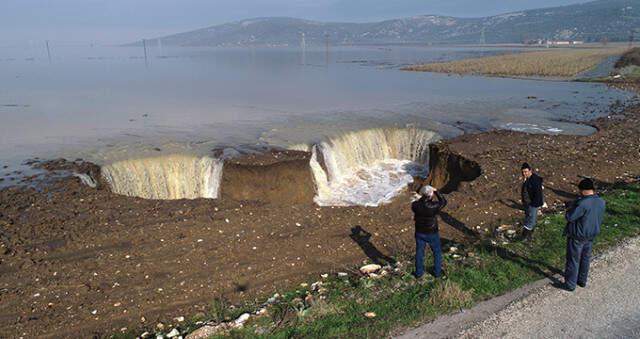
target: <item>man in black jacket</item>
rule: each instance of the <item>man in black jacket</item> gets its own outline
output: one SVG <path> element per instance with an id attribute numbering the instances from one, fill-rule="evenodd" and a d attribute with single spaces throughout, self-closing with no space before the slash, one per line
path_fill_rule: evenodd
<path id="1" fill-rule="evenodd" d="M 593 240 L 599 234 L 604 215 L 606 205 L 603 199 L 596 195 L 594 182 L 590 179 L 583 179 L 578 186 L 581 196 L 579 199 L 570 204 L 569 208 L 565 215 L 567 222 L 565 227 L 564 234 L 567 238 L 567 243 L 565 273 L 565 284 L 564 288 L 570 291 L 574 290 L 577 286 L 586 287 L 587 278 L 588 274 Z"/>
<path id="2" fill-rule="evenodd" d="M 426 244 L 429 244 L 434 257 L 434 274 L 436 278 L 442 277 L 442 271 L 441 267 L 442 259 L 442 254 L 440 238 L 438 231 L 438 224 L 437 217 L 442 208 L 447 204 L 446 198 L 433 187 L 429 186 L 425 186 L 420 189 L 421 198 L 412 203 L 412 210 L 414 213 L 416 246 L 416 256 L 415 261 L 416 267 L 415 272 L 415 276 L 419 278 L 424 274 L 424 257 Z"/>
<path id="3" fill-rule="evenodd" d="M 525 209 L 525 217 L 523 225 L 522 235 L 521 239 L 527 241 L 531 240 L 532 234 L 537 223 L 537 217 L 538 209 L 543 206 L 543 188 L 542 190 L 543 179 L 532 171 L 531 167 L 528 163 L 524 163 L 521 168 L 522 174 L 524 181 L 521 188 L 522 202 Z"/>

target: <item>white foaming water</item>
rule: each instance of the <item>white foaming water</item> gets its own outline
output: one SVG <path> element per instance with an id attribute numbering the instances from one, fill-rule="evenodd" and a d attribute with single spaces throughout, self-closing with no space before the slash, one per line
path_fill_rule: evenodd
<path id="1" fill-rule="evenodd" d="M 403 190 L 407 184 L 413 181 L 413 176 L 426 175 L 430 144 L 439 138 L 434 132 L 412 128 L 406 129 L 372 129 L 348 133 L 313 146 L 310 164 L 317 188 L 316 203 L 322 206 L 346 206 L 353 205 L 376 206 L 389 202 Z"/>
<path id="2" fill-rule="evenodd" d="M 223 169 L 223 161 L 209 157 L 201 157 L 189 155 L 169 155 L 119 161 L 102 167 L 102 175 L 109 184 L 114 193 L 130 196 L 134 196 L 149 199 L 187 199 L 206 198 L 213 199 L 217 198 Z"/>

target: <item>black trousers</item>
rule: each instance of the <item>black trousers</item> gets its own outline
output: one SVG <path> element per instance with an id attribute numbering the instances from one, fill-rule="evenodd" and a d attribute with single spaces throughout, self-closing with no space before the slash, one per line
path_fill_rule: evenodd
<path id="1" fill-rule="evenodd" d="M 583 286 L 586 285 L 590 263 L 593 240 L 578 240 L 567 237 L 566 265 L 565 266 L 565 283 L 568 288 L 574 289 L 578 283 Z"/>

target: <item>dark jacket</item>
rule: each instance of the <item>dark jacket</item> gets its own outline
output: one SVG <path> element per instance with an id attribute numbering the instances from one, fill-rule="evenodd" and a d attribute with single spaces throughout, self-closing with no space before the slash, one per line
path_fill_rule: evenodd
<path id="1" fill-rule="evenodd" d="M 437 200 L 428 200 L 424 197 L 412 203 L 412 211 L 414 212 L 415 230 L 416 233 L 438 233 L 438 225 L 437 216 L 441 210 L 447 203 L 445 196 L 436 191 L 435 194 Z"/>
<path id="2" fill-rule="evenodd" d="M 522 201 L 523 205 L 527 206 L 531 206 L 537 208 L 541 207 L 544 203 L 542 186 L 543 184 L 543 178 L 534 173 L 522 184 Z"/>
<path id="3" fill-rule="evenodd" d="M 567 221 L 564 232 L 564 235 L 571 239 L 580 240 L 593 240 L 599 234 L 604 215 L 605 208 L 606 206 L 605 201 L 595 194 L 594 195 L 582 197 L 575 201 L 573 207 L 568 210 L 565 216 Z"/>

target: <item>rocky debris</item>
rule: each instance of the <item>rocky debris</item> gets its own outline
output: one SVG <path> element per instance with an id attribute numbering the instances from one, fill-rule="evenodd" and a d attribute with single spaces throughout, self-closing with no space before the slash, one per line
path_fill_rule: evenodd
<path id="1" fill-rule="evenodd" d="M 367 312 L 363 314 L 365 315 L 364 316 L 371 319 L 376 317 L 378 315 L 374 312 Z"/>
<path id="2" fill-rule="evenodd" d="M 376 272 L 380 271 L 382 268 L 382 266 L 377 264 L 370 264 L 368 265 L 363 266 L 360 268 L 360 272 L 366 275 L 374 274 Z"/>
<path id="3" fill-rule="evenodd" d="M 244 325 L 251 317 L 249 313 L 244 313 L 233 321 L 219 324 L 215 325 L 206 325 L 201 327 L 188 335 L 185 339 L 205 339 L 209 337 L 214 335 L 219 334 L 230 331 L 234 329 L 238 329 L 243 327 Z"/>

